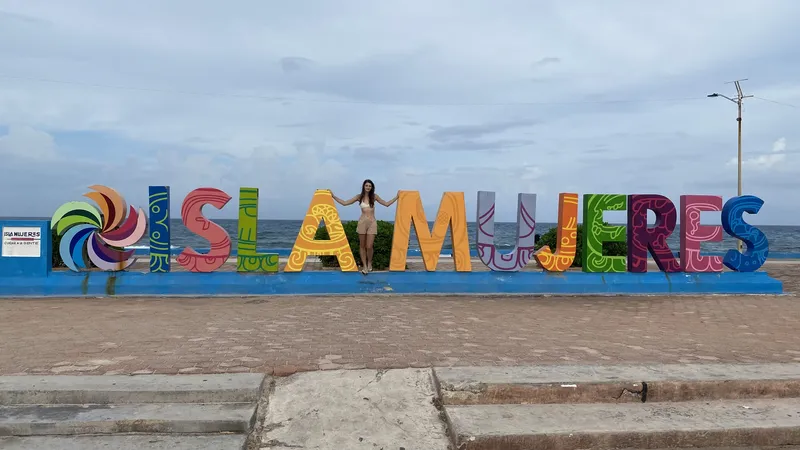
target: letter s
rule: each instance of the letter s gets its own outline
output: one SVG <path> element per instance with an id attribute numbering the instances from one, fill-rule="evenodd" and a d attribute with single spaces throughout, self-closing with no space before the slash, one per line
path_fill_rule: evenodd
<path id="1" fill-rule="evenodd" d="M 186 247 L 176 259 L 179 264 L 188 270 L 194 272 L 212 272 L 222 266 L 231 254 L 231 241 L 228 234 L 222 227 L 203 216 L 201 210 L 204 205 L 209 204 L 219 209 L 223 207 L 230 201 L 231 197 L 221 190 L 213 188 L 198 188 L 188 194 L 183 203 L 181 210 L 182 219 L 187 229 L 208 240 L 211 246 L 208 254 L 200 254 L 190 247 Z"/>
<path id="2" fill-rule="evenodd" d="M 723 264 L 732 270 L 742 272 L 752 272 L 758 270 L 767 259 L 769 248 L 767 237 L 761 230 L 745 222 L 743 218 L 743 213 L 757 214 L 765 202 L 758 197 L 749 195 L 730 198 L 723 207 L 721 215 L 722 226 L 726 233 L 733 237 L 742 240 L 748 249 L 743 253 L 736 250 L 729 250 L 724 257 Z"/>

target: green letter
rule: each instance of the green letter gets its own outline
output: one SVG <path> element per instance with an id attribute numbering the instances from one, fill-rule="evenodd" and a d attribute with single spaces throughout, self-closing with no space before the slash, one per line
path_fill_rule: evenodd
<path id="1" fill-rule="evenodd" d="M 237 272 L 277 272 L 279 267 L 279 255 L 275 253 L 269 253 L 261 254 L 257 253 L 258 188 L 249 188 L 241 187 L 240 191 L 239 204 L 239 219 L 238 224 L 239 230 L 237 252 Z"/>
<path id="2" fill-rule="evenodd" d="M 603 211 L 624 211 L 627 207 L 627 197 L 623 194 L 584 194 L 583 228 L 582 271 L 587 272 L 626 272 L 626 256 L 603 256 L 603 242 L 626 242 L 626 226 L 611 226 L 604 223 L 603 216 Z"/>

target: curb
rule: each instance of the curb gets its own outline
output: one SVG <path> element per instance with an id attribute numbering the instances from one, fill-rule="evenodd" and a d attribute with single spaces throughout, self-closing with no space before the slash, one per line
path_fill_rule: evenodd
<path id="1" fill-rule="evenodd" d="M 764 272 L 680 273 L 649 272 L 645 273 L 521 272 L 512 273 L 494 272 L 376 272 L 365 275 L 359 273 L 325 272 L 276 273 L 270 274 L 225 272 L 199 274 L 188 272 L 162 273 L 120 272 L 51 272 L 47 277 L 14 278 L 0 277 L 0 297 L 49 297 L 168 296 L 277 295 L 374 294 L 506 294 L 555 295 L 648 295 L 669 294 L 686 295 L 709 294 L 783 294 L 783 283 Z"/>

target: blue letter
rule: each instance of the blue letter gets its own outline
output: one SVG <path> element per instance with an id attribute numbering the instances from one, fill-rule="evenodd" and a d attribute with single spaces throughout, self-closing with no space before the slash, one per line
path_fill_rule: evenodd
<path id="1" fill-rule="evenodd" d="M 170 218 L 170 186 L 149 186 L 149 228 L 150 248 L 149 252 L 150 264 L 150 272 L 170 272 L 171 253 Z"/>
<path id="2" fill-rule="evenodd" d="M 767 238 L 761 230 L 745 222 L 743 218 L 744 213 L 754 214 L 758 213 L 764 201 L 758 197 L 749 195 L 730 198 L 723 207 L 721 215 L 722 226 L 726 233 L 743 241 L 748 249 L 743 254 L 735 250 L 729 250 L 723 260 L 724 265 L 732 270 L 742 272 L 752 272 L 758 270 L 768 258 L 769 247 Z"/>

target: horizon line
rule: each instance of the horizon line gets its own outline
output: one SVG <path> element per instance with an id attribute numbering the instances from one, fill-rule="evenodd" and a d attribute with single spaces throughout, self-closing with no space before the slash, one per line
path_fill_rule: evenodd
<path id="1" fill-rule="evenodd" d="M 51 217 L 17 216 L 0 216 L 0 220 L 51 220 Z M 800 224 L 749 224 L 758 227 L 800 227 Z M 302 222 L 304 219 L 260 219 L 259 217 L 258 221 L 271 221 Z M 535 220 L 537 224 L 558 224 L 558 221 Z M 219 220 L 225 220 L 238 221 L 238 218 L 206 218 L 212 221 Z M 516 221 L 497 221 L 496 219 L 495 224 L 516 224 Z M 627 223 L 610 223 L 608 225 L 627 226 Z M 356 221 L 359 219 L 341 219 L 342 222 Z M 182 218 L 171 218 L 170 221 L 178 221 L 182 222 Z M 394 220 L 377 219 L 380 221 L 394 223 Z M 721 224 L 713 224 L 705 223 L 702 225 L 715 226 L 721 226 Z M 478 221 L 467 221 L 467 223 L 475 223 Z M 434 223 L 435 221 L 428 220 L 428 223 Z M 680 225 L 680 221 L 676 221 L 676 225 Z M 581 220 L 578 224 L 584 224 Z"/>

